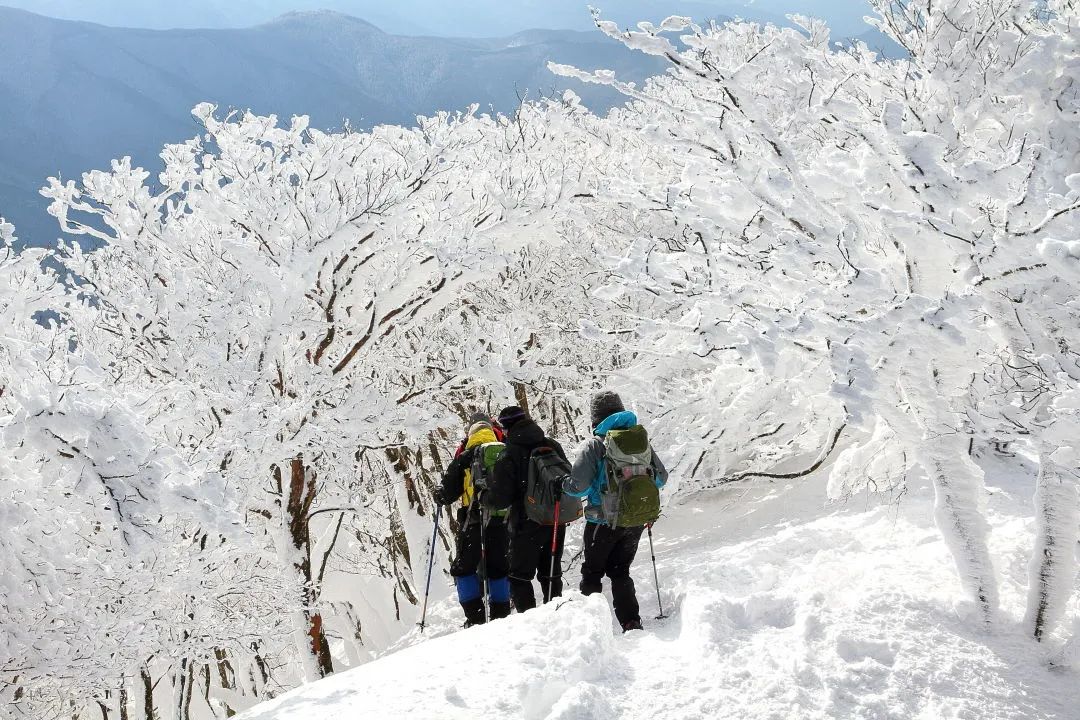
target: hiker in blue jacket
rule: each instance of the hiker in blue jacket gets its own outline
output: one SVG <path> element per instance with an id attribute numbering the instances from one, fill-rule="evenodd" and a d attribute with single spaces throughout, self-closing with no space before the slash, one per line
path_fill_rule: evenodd
<path id="1" fill-rule="evenodd" d="M 639 542 L 646 525 L 622 526 L 610 523 L 602 503 L 607 486 L 606 464 L 610 462 L 604 439 L 609 431 L 636 428 L 646 438 L 634 412 L 626 411 L 619 395 L 612 391 L 604 390 L 593 394 L 590 403 L 590 417 L 594 435 L 581 446 L 572 468 L 571 487 L 566 491 L 568 495 L 587 498 L 585 516 L 587 521 L 583 537 L 584 557 L 580 590 L 585 595 L 601 592 L 603 576 L 607 575 L 611 582 L 614 614 L 624 631 L 642 628 L 634 582 L 630 575 L 630 569 L 636 554 Z M 666 483 L 669 474 L 649 443 L 651 477 L 658 489 Z"/>

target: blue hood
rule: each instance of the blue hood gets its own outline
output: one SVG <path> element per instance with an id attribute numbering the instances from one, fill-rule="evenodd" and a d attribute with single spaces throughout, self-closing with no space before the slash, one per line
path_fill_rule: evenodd
<path id="1" fill-rule="evenodd" d="M 604 436 L 611 429 L 624 429 L 632 427 L 638 424 L 638 420 L 634 412 L 628 411 L 622 411 L 613 414 L 604 419 L 594 430 L 594 434 L 598 436 Z"/>

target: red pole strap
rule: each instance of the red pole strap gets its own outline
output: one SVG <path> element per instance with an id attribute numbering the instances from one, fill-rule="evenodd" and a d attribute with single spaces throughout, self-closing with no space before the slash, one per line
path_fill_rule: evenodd
<path id="1" fill-rule="evenodd" d="M 554 570 L 556 561 L 557 539 L 557 534 L 559 526 L 558 522 L 560 505 L 560 500 L 558 497 L 555 504 L 555 509 L 553 521 L 553 530 L 551 550 L 551 561 L 549 571 L 549 580 L 548 591 L 545 598 L 545 603 L 553 597 L 552 593 L 552 589 L 554 582 Z"/>
<path id="2" fill-rule="evenodd" d="M 553 555 L 554 555 L 557 545 L 557 531 L 559 523 L 558 523 L 560 507 L 560 500 L 556 500 L 553 522 L 553 533 L 551 550 Z"/>

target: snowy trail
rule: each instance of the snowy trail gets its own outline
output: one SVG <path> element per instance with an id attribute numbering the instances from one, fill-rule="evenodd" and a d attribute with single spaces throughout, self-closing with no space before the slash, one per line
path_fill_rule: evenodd
<path id="1" fill-rule="evenodd" d="M 674 509 L 657 526 L 655 536 L 664 608 L 671 616 L 659 621 L 647 540 L 643 540 L 634 571 L 646 631 L 622 634 L 615 625 L 608 595 L 585 597 L 571 590 L 561 601 L 466 632 L 452 631 L 459 621 L 452 601 L 440 602 L 426 640 L 413 633 L 403 644 L 415 643 L 366 666 L 321 681 L 254 709 L 245 719 L 292 720 L 339 717 L 524 718 L 528 720 L 766 718 L 1074 719 L 1080 703 L 1080 687 L 1073 672 L 1048 672 L 1041 649 L 1017 625 L 1023 611 L 1021 588 L 1004 593 L 1003 617 L 991 634 L 983 629 L 973 606 L 962 601 L 954 563 L 931 520 L 928 491 L 907 496 L 900 506 L 856 507 L 855 501 L 829 515 L 822 511 L 822 487 L 808 482 L 798 487 L 762 486 L 750 491 L 732 488 Z M 1028 518 L 993 511 L 1021 506 L 1002 488 L 990 506 L 1005 587 L 1025 581 L 1016 549 L 1031 532 Z M 568 589 L 577 584 L 576 570 L 568 576 Z"/>

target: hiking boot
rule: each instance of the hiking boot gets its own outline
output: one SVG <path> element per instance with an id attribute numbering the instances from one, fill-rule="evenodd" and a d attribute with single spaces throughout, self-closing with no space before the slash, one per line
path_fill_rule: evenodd
<path id="1" fill-rule="evenodd" d="M 634 619 L 626 622 L 622 624 L 622 628 L 624 633 L 631 630 L 643 630 L 642 624 L 640 619 Z"/>
<path id="2" fill-rule="evenodd" d="M 466 628 L 470 627 L 474 625 L 484 624 L 485 620 L 485 608 L 482 600 L 478 598 L 461 603 L 466 619 L 464 626 Z"/>
<path id="3" fill-rule="evenodd" d="M 509 601 L 505 602 L 491 601 L 489 604 L 489 611 L 490 619 L 493 620 L 504 618 L 508 616 L 511 612 L 511 606 Z"/>

